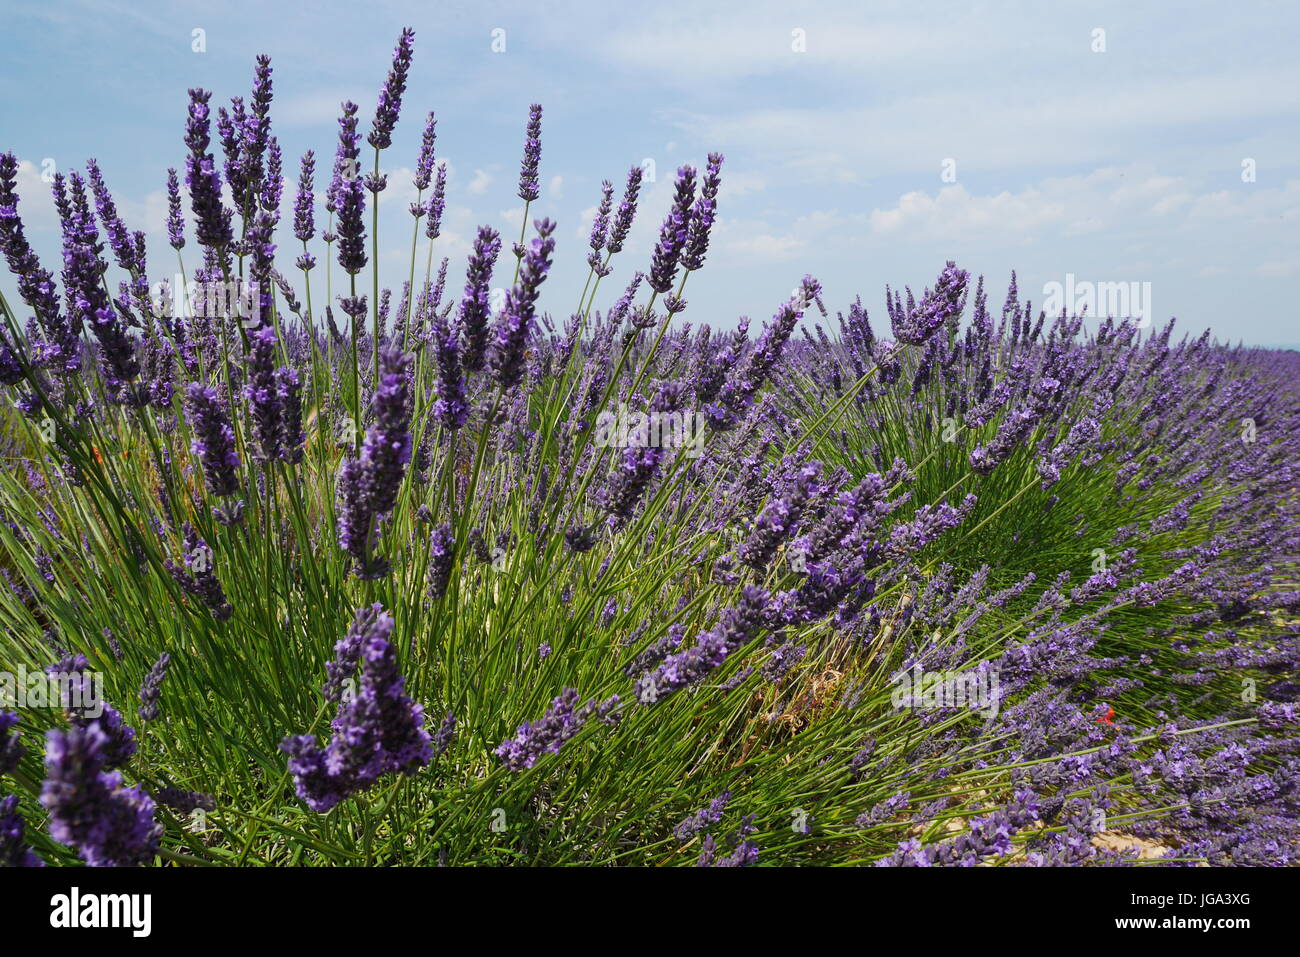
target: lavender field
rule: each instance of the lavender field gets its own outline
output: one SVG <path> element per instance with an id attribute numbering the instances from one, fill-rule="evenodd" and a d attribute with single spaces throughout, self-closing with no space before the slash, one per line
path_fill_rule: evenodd
<path id="1" fill-rule="evenodd" d="M 415 32 L 402 32 L 376 103 L 344 103 L 316 152 L 287 156 L 277 138 L 272 60 L 250 54 L 251 90 L 191 90 L 167 180 L 169 259 L 160 262 L 114 199 L 111 172 L 91 158 L 50 178 L 62 261 L 35 252 L 15 153 L 0 154 L 0 248 L 7 265 L 0 358 L 0 863 L 19 866 L 659 865 L 1287 866 L 1300 858 L 1300 353 L 1233 346 L 1168 319 L 1046 312 L 1007 272 L 986 278 L 937 260 L 927 289 L 871 289 L 838 303 L 801 267 L 765 318 L 695 313 L 731 169 L 719 151 L 658 172 L 676 183 L 666 206 L 651 204 L 636 153 L 602 185 L 586 244 L 536 213 L 550 140 L 542 105 L 518 117 L 520 234 L 479 226 L 467 256 L 444 253 L 448 179 L 435 115 L 409 82 Z M 406 228 L 380 236 L 379 196 L 398 187 L 396 169 L 414 181 Z M 547 282 L 556 261 L 586 258 L 585 284 Z M 398 121 L 424 129 L 417 156 L 394 155 Z M 625 249 L 635 222 L 658 226 L 648 258 Z"/>

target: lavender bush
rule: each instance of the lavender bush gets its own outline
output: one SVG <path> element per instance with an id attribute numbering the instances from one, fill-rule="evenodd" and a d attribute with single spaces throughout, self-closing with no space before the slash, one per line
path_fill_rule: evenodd
<path id="1" fill-rule="evenodd" d="M 0 155 L 0 248 L 17 284 L 0 335 L 7 468 L 0 475 L 0 673 L 70 671 L 78 691 L 100 679 L 111 707 L 0 701 L 0 861 L 11 864 L 602 864 L 1295 864 L 1300 838 L 1297 437 L 1300 433 L 1300 356 L 1223 345 L 1116 317 L 1046 316 L 1011 286 L 999 311 L 979 278 L 949 261 L 921 294 L 889 289 L 874 323 L 860 299 L 833 315 L 811 275 L 756 333 L 693 323 L 684 288 L 707 264 L 710 233 L 727 200 L 724 156 L 679 168 L 668 210 L 642 209 L 640 167 L 604 183 L 587 248 L 566 251 L 553 222 L 529 218 L 544 156 L 542 106 L 528 111 L 518 191 L 526 217 L 513 253 L 484 225 L 466 262 L 434 266 L 448 186 L 430 112 L 414 165 L 413 244 L 405 275 L 381 276 L 377 205 L 416 47 L 404 30 L 362 146 L 363 107 L 343 103 L 332 153 L 305 153 L 286 196 L 268 57 L 256 58 L 251 94 L 222 106 L 196 88 L 168 183 L 168 236 L 190 281 L 185 290 L 151 286 L 143 238 L 122 220 L 98 163 L 53 180 L 64 258 L 57 271 L 40 262 L 25 237 L 13 154 Z M 577 303 L 545 283 L 556 256 L 585 254 L 590 270 Z M 644 262 L 625 247 L 637 216 L 663 222 Z M 275 249 L 286 242 L 299 275 L 281 273 Z M 994 690 L 973 703 L 944 689 Z"/>

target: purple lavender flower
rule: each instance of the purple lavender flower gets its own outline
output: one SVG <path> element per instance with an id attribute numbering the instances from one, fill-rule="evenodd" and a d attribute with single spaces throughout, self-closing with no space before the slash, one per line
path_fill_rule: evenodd
<path id="1" fill-rule="evenodd" d="M 163 653 L 146 676 L 139 692 L 141 706 L 138 710 L 141 720 L 145 722 L 156 721 L 160 716 L 160 710 L 158 705 L 162 684 L 165 678 L 170 661 L 170 654 Z"/>
<path id="2" fill-rule="evenodd" d="M 297 464 L 302 461 L 304 444 L 306 440 L 303 424 L 301 385 L 298 373 L 293 367 L 282 367 L 276 370 L 275 377 L 278 398 L 281 408 L 281 417 L 282 429 L 280 455 L 281 460 L 289 464 Z"/>
<path id="3" fill-rule="evenodd" d="M 414 29 L 404 28 L 395 49 L 392 65 L 384 86 L 380 91 L 377 108 L 368 141 L 377 151 L 391 146 L 391 135 L 399 117 L 401 102 L 413 56 Z"/>
<path id="4" fill-rule="evenodd" d="M 757 830 L 753 823 L 754 815 L 747 815 L 736 832 L 728 836 L 726 844 L 731 848 L 727 856 L 717 857 L 717 845 L 712 836 L 708 836 L 703 843 L 698 864 L 702 867 L 739 867 L 752 866 L 758 859 L 759 849 L 756 843 L 749 839 L 749 835 Z"/>
<path id="5" fill-rule="evenodd" d="M 596 543 L 596 537 L 593 529 L 586 525 L 575 524 L 566 529 L 564 536 L 565 545 L 576 554 L 582 554 L 592 549 Z"/>
<path id="6" fill-rule="evenodd" d="M 189 151 L 186 163 L 186 181 L 191 200 L 191 208 L 195 218 L 196 238 L 200 245 L 222 251 L 232 242 L 231 213 L 222 205 L 220 176 L 215 167 L 215 158 L 208 151 L 210 140 L 210 92 L 198 88 L 189 90 L 190 102 L 185 141 Z"/>
<path id="7" fill-rule="evenodd" d="M 460 429 L 466 423 L 469 413 L 464 376 L 461 370 L 459 338 L 443 315 L 436 315 L 433 320 L 431 331 L 438 371 L 433 416 L 445 428 L 451 430 Z"/>
<path id="8" fill-rule="evenodd" d="M 448 711 L 438 729 L 433 736 L 433 751 L 436 758 L 447 751 L 454 741 L 456 732 L 456 720 L 452 712 Z"/>
<path id="9" fill-rule="evenodd" d="M 444 524 L 435 529 L 431 534 L 428 579 L 429 596 L 435 600 L 442 598 L 445 594 L 454 564 L 455 542 L 450 524 Z"/>
<path id="10" fill-rule="evenodd" d="M 98 687 L 91 675 L 87 674 L 89 663 L 84 654 L 67 655 L 58 662 L 47 667 L 46 672 L 58 686 L 60 701 L 71 724 L 75 727 L 85 727 L 92 721 L 98 725 L 105 736 L 104 759 L 106 768 L 110 770 L 124 766 L 136 752 L 135 730 L 125 724 L 120 714 L 110 706 L 98 699 Z M 96 711 L 96 717 L 91 717 L 91 711 Z"/>
<path id="11" fill-rule="evenodd" d="M 517 772 L 532 768 L 545 753 L 558 754 L 563 744 L 579 732 L 596 707 L 593 701 L 578 708 L 579 695 L 576 689 L 565 689 L 560 696 L 554 698 L 546 714 L 537 721 L 520 725 L 515 736 L 501 743 L 494 751 L 508 769 Z"/>
<path id="12" fill-rule="evenodd" d="M 965 301 L 966 286 L 969 279 L 969 273 L 958 268 L 954 262 L 948 261 L 940 275 L 933 290 L 926 290 L 921 302 L 913 308 L 905 310 L 896 294 L 890 308 L 891 322 L 896 339 L 899 343 L 918 345 L 923 344 L 946 323 L 957 321 Z"/>
<path id="13" fill-rule="evenodd" d="M 411 414 L 408 374 L 412 356 L 395 347 L 380 350 L 381 379 L 373 401 L 375 425 L 368 430 L 361 451 L 361 459 L 365 474 L 363 486 L 368 506 L 375 516 L 387 514 L 395 505 L 399 488 L 412 453 Z"/>
<path id="14" fill-rule="evenodd" d="M 24 746 L 16 733 L 12 733 L 19 721 L 18 713 L 0 711 L 0 775 L 7 774 L 15 769 L 26 750 Z"/>
<path id="15" fill-rule="evenodd" d="M 699 195 L 690 214 L 689 226 L 685 244 L 681 254 L 680 267 L 688 272 L 702 268 L 708 247 L 710 233 L 716 214 L 716 198 L 720 183 L 720 169 L 724 159 L 721 153 L 710 153 Z"/>
<path id="16" fill-rule="evenodd" d="M 667 657 L 655 671 L 640 678 L 635 687 L 636 698 L 644 704 L 654 704 L 680 689 L 697 683 L 723 663 L 730 655 L 753 639 L 762 627 L 769 595 L 764 590 L 754 586 L 746 586 L 742 591 L 739 603 L 723 611 L 719 624 L 713 629 L 700 635 L 692 647 Z"/>
<path id="17" fill-rule="evenodd" d="M 358 105 L 347 101 L 343 105 L 343 114 L 339 121 L 339 144 L 336 162 L 336 175 L 331 187 L 331 198 L 337 207 L 339 244 L 338 259 L 340 267 L 353 276 L 366 266 L 364 219 L 365 189 L 359 167 L 359 135 L 356 131 Z"/>
<path id="18" fill-rule="evenodd" d="M 526 138 L 519 182 L 518 196 L 529 202 L 537 199 L 540 194 L 538 173 L 541 151 L 541 128 L 542 106 L 533 103 L 530 107 L 530 115 L 526 130 Z"/>
<path id="19" fill-rule="evenodd" d="M 753 350 L 719 392 L 718 401 L 704 408 L 706 417 L 716 429 L 725 430 L 734 426 L 740 415 L 750 408 L 755 396 L 775 367 L 794 328 L 811 302 L 815 301 L 820 293 L 820 285 L 812 276 L 805 276 L 797 296 L 782 305 L 773 318 L 765 327 Z"/>
<path id="20" fill-rule="evenodd" d="M 275 361 L 278 342 L 272 326 L 265 326 L 249 333 L 248 374 L 244 390 L 252 420 L 252 432 L 258 443 L 253 455 L 255 460 L 264 463 L 276 460 L 281 456 L 284 431 L 282 403 L 276 377 Z"/>
<path id="21" fill-rule="evenodd" d="M 614 219 L 606 247 L 610 255 L 620 252 L 635 218 L 639 191 L 644 171 L 640 166 L 634 166 L 629 171 L 623 197 Z"/>
<path id="22" fill-rule="evenodd" d="M 226 410 L 216 390 L 196 382 L 190 384 L 187 395 L 189 424 L 194 435 L 191 447 L 192 453 L 200 458 L 206 485 L 210 494 L 220 497 L 231 495 L 239 488 L 238 470 L 241 464 L 235 448 L 235 439 Z"/>
<path id="23" fill-rule="evenodd" d="M 815 483 L 820 471 L 816 465 L 811 464 L 801 469 L 793 486 L 787 495 L 775 498 L 767 504 L 759 515 L 748 537 L 738 550 L 738 556 L 741 562 L 761 573 L 766 568 L 779 546 L 792 537 L 798 521 L 810 497 L 816 490 Z"/>
<path id="24" fill-rule="evenodd" d="M 187 815 L 198 809 L 209 811 L 216 810 L 216 801 L 212 795 L 169 787 L 156 790 L 152 795 L 158 805 L 165 807 L 178 814 Z"/>
<path id="25" fill-rule="evenodd" d="M 685 819 L 674 828 L 674 834 L 677 839 L 684 842 L 689 840 L 697 834 L 720 822 L 724 811 L 731 798 L 730 790 L 724 790 L 719 796 L 711 801 L 708 807 L 704 808 Z"/>
<path id="26" fill-rule="evenodd" d="M 341 549 L 352 557 L 362 578 L 377 578 L 388 572 L 388 564 L 373 558 L 371 553 L 375 538 L 374 515 L 367 502 L 364 490 L 365 470 L 360 459 L 347 455 L 341 462 L 336 481 L 336 504 L 338 541 Z"/>
<path id="27" fill-rule="evenodd" d="M 502 389 L 507 390 L 518 384 L 523 378 L 525 348 L 534 320 L 535 307 L 540 287 L 551 266 L 551 255 L 555 246 L 553 235 L 556 224 L 547 218 L 534 223 L 538 236 L 532 240 L 526 253 L 516 283 L 507 294 L 504 310 L 494 330 L 493 347 L 489 357 L 489 363 L 494 376 Z"/>
<path id="28" fill-rule="evenodd" d="M 123 786 L 120 772 L 106 770 L 108 738 L 96 720 L 83 727 L 74 727 L 66 731 L 52 730 L 47 733 L 46 763 L 47 773 L 40 799 L 50 816 L 50 833 L 53 838 L 75 849 L 89 866 L 137 866 L 150 862 L 157 850 L 163 829 L 154 822 L 154 802 L 142 788 Z"/>
<path id="29" fill-rule="evenodd" d="M 602 276 L 608 275 L 608 271 L 602 266 L 600 254 L 607 241 L 608 237 L 614 190 L 613 184 L 607 180 L 602 182 L 602 198 L 591 228 L 589 240 L 591 251 L 588 257 L 588 264 L 597 275 Z"/>
<path id="30" fill-rule="evenodd" d="M 234 610 L 227 598 L 214 570 L 215 560 L 214 552 L 190 524 L 186 523 L 183 528 L 183 537 L 185 554 L 183 566 L 164 560 L 164 566 L 175 581 L 186 593 L 202 602 L 218 622 L 231 619 Z"/>
<path id="31" fill-rule="evenodd" d="M 362 649 L 371 638 L 378 637 L 389 640 L 393 629 L 393 619 L 378 602 L 358 610 L 347 633 L 335 646 L 335 658 L 326 665 L 327 681 L 323 689 L 323 696 L 326 701 L 336 704 L 342 702 L 346 685 L 355 675 L 359 666 Z"/>
<path id="32" fill-rule="evenodd" d="M 8 340 L 8 335 L 0 329 L 0 385 L 13 386 L 23 380 L 24 374 L 21 362 Z"/>
<path id="33" fill-rule="evenodd" d="M 130 232 L 120 216 L 95 159 L 88 159 L 86 165 L 87 179 L 95 199 L 97 212 L 118 265 L 125 271 L 143 274 L 145 266 Z"/>
<path id="34" fill-rule="evenodd" d="M 661 464 L 672 454 L 662 446 L 641 447 L 630 447 L 622 450 L 621 461 L 600 494 L 600 503 L 609 514 L 611 523 L 616 526 L 623 524 L 630 518 L 642 496 L 657 474 Z M 662 382 L 650 404 L 650 414 L 662 422 L 682 408 L 685 396 L 684 385 L 673 381 Z"/>
<path id="35" fill-rule="evenodd" d="M 464 339 L 463 367 L 470 373 L 484 369 L 487 349 L 490 288 L 491 276 L 501 245 L 499 234 L 488 226 L 478 228 L 473 251 L 469 257 L 465 289 L 459 312 L 459 327 Z"/>
<path id="36" fill-rule="evenodd" d="M 74 216 L 64 226 L 64 282 L 70 304 L 69 313 L 76 316 L 78 330 L 87 324 L 98 341 L 101 368 L 112 395 L 119 395 L 122 386 L 133 381 L 138 376 L 140 368 L 133 341 L 115 312 L 102 278 L 107 266 L 100 255 L 102 248 L 85 193 L 84 182 L 74 173 L 69 176 L 73 197 L 71 207 Z M 125 254 L 134 257 L 134 252 Z"/>
<path id="37" fill-rule="evenodd" d="M 438 167 L 434 188 L 430 196 L 426 210 L 428 217 L 425 230 L 426 237 L 432 240 L 438 238 L 445 206 L 447 168 L 446 163 L 441 163 Z"/>
<path id="38" fill-rule="evenodd" d="M 304 243 L 310 241 L 315 235 L 314 210 L 315 201 L 314 194 L 314 180 L 315 158 L 313 150 L 308 150 L 302 157 L 297 191 L 295 199 L 294 228 L 295 238 Z"/>
<path id="39" fill-rule="evenodd" d="M 654 251 L 648 282 L 651 288 L 660 294 L 670 293 L 679 265 L 681 255 L 689 234 L 692 205 L 695 193 L 696 169 L 686 164 L 678 169 L 673 204 L 661 227 L 659 239 Z"/>
<path id="40" fill-rule="evenodd" d="M 169 210 L 167 222 L 167 229 L 170 245 L 179 252 L 185 245 L 183 208 L 177 172 L 174 168 L 168 168 L 167 189 Z"/>
<path id="41" fill-rule="evenodd" d="M 18 796 L 13 795 L 0 799 L 0 867 L 41 867 L 45 864 L 24 842 L 25 825 L 18 811 Z"/>
<path id="42" fill-rule="evenodd" d="M 435 160 L 436 128 L 436 118 L 434 112 L 430 111 L 427 116 L 426 123 L 422 136 L 421 147 L 413 178 L 413 185 L 421 192 L 429 186 L 433 172 Z"/>
<path id="43" fill-rule="evenodd" d="M 280 748 L 287 754 L 299 797 L 314 810 L 323 813 L 354 794 L 366 790 L 381 777 L 390 773 L 413 774 L 431 761 L 434 751 L 425 723 L 424 709 L 410 700 L 404 689 L 405 683 L 398 670 L 395 647 L 389 639 L 394 628 L 391 616 L 382 612 L 369 619 L 360 642 L 361 681 L 359 690 L 351 700 L 343 702 L 332 724 L 333 738 L 324 749 L 318 747 L 314 735 L 287 736 Z"/>

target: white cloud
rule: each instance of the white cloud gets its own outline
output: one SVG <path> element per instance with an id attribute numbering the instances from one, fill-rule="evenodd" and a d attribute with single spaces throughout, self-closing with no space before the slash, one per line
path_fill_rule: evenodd
<path id="1" fill-rule="evenodd" d="M 18 210 L 25 228 L 29 230 L 51 230 L 58 227 L 58 218 L 54 207 L 50 183 L 46 183 L 42 178 L 42 167 L 37 163 L 24 159 L 19 159 L 16 180 L 16 188 L 20 201 Z"/>

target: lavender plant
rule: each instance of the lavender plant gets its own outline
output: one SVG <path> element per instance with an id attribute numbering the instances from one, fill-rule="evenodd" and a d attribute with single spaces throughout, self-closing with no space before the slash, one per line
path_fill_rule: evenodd
<path id="1" fill-rule="evenodd" d="M 65 672 L 78 692 L 101 682 L 106 701 L 140 701 L 135 729 L 110 705 L 0 701 L 0 862 L 23 864 L 706 864 L 1036 865 L 1122 863 L 1295 864 L 1300 838 L 1297 449 L 1300 357 L 1142 329 L 1126 318 L 1049 317 L 1021 300 L 1014 276 L 999 317 L 990 311 L 983 281 L 949 261 L 925 292 L 885 290 L 886 333 L 858 300 L 832 320 L 819 281 L 807 275 L 757 334 L 694 325 L 683 287 L 703 267 L 727 193 L 721 153 L 678 170 L 668 210 L 644 210 L 641 167 L 631 167 L 619 205 L 607 180 L 585 250 L 589 273 L 576 310 L 559 313 L 546 281 L 565 233 L 527 214 L 540 193 L 542 107 L 530 107 L 518 191 L 525 215 L 503 309 L 490 305 L 502 237 L 482 225 L 466 262 L 433 268 L 449 186 L 429 112 L 414 165 L 413 247 L 400 275 L 384 276 L 376 210 L 415 60 L 415 34 L 403 30 L 368 133 L 374 169 L 362 176 L 358 104 L 343 104 L 322 211 L 316 208 L 314 151 L 301 157 L 296 194 L 283 198 L 269 58 L 257 58 L 251 95 L 214 108 L 210 91 L 191 90 L 182 150 L 167 178 L 169 240 L 197 295 L 152 296 L 142 239 L 123 221 L 99 163 L 54 179 L 64 256 L 58 282 L 26 242 L 13 153 L 0 156 L 0 244 L 18 295 L 0 300 L 5 469 L 0 475 L 0 674 Z M 291 220 L 300 289 L 275 264 L 282 217 Z M 628 240 L 636 216 L 664 217 L 652 249 Z M 463 295 L 446 295 L 447 271 L 465 269 Z M 184 817 L 199 808 L 210 826 L 196 834 Z M 627 429 L 600 428 L 624 408 Z"/>

